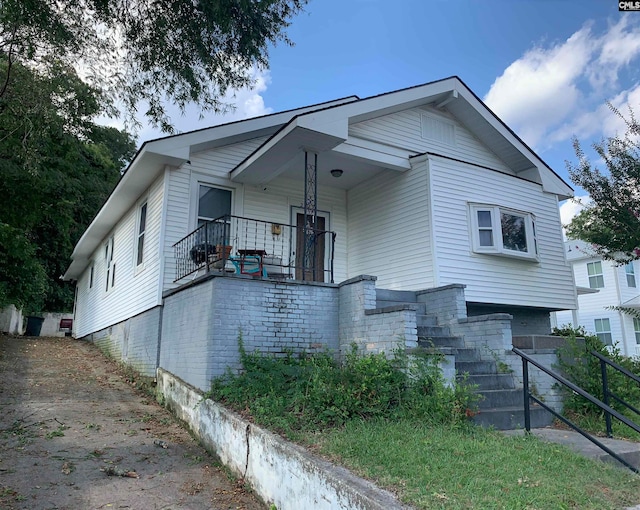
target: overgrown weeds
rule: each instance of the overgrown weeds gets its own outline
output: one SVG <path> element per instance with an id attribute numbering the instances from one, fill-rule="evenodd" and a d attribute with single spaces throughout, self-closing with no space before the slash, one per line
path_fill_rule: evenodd
<path id="1" fill-rule="evenodd" d="M 588 334 L 583 327 L 573 328 L 565 326 L 554 330 L 554 334 L 562 336 L 566 339 L 565 346 L 559 350 L 559 357 L 558 367 L 569 380 L 598 399 L 604 400 L 600 360 L 591 354 L 591 350 L 597 352 L 634 374 L 640 376 L 640 359 L 624 356 L 616 345 L 607 347 L 597 336 Z M 564 403 L 564 410 L 566 415 L 581 426 L 594 433 L 605 433 L 604 411 L 583 397 L 566 388 Z M 640 385 L 613 368 L 607 367 L 607 377 L 609 391 L 636 408 L 640 408 Z M 640 424 L 640 416 L 615 399 L 610 399 L 610 407 Z M 625 425 L 614 419 L 614 434 L 619 437 L 632 437 L 638 440 L 639 435 Z"/>
<path id="2" fill-rule="evenodd" d="M 207 396 L 248 414 L 257 422 L 290 437 L 297 437 L 300 433 L 341 426 L 353 419 L 406 419 L 429 423 L 462 423 L 474 411 L 477 399 L 470 386 L 463 381 L 451 386 L 444 380 L 439 364 L 440 358 L 434 355 L 409 356 L 402 352 L 395 352 L 393 357 L 377 354 L 359 355 L 354 345 L 342 364 L 338 363 L 328 352 L 310 355 L 289 353 L 282 357 L 267 356 L 256 352 L 247 353 L 240 337 L 239 347 L 242 369 L 239 374 L 229 371 L 222 377 L 215 379 Z"/>

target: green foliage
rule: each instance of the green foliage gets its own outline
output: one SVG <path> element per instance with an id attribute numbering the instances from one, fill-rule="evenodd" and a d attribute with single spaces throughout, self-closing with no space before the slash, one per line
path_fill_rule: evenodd
<path id="1" fill-rule="evenodd" d="M 115 113 L 114 106 L 122 108 L 130 121 L 134 122 L 137 111 L 143 112 L 153 124 L 167 131 L 172 129 L 163 102 L 177 105 L 182 110 L 189 103 L 199 104 L 203 110 L 223 111 L 228 107 L 221 99 L 229 90 L 243 87 L 252 83 L 252 69 L 267 67 L 268 46 L 281 41 L 291 44 L 284 32 L 291 19 L 302 10 L 307 0 L 240 1 L 234 0 L 174 0 L 170 2 L 114 0 L 3 0 L 0 4 L 0 52 L 8 58 L 9 66 L 0 72 L 0 98 L 11 80 L 14 63 L 38 70 L 43 76 L 56 77 L 60 67 L 81 67 L 86 81 L 101 92 L 101 97 L 109 101 L 104 106 L 106 113 Z"/>
<path id="2" fill-rule="evenodd" d="M 565 337 L 567 343 L 559 352 L 559 367 L 569 380 L 598 399 L 603 400 L 603 391 L 600 360 L 589 353 L 595 351 L 607 357 L 630 372 L 640 376 L 640 359 L 627 357 L 622 354 L 617 346 L 607 346 L 596 336 L 588 334 L 583 327 L 575 328 L 568 326 L 554 329 L 554 334 Z M 637 408 L 640 408 L 640 385 L 636 383 L 613 368 L 607 367 L 607 374 L 609 391 Z M 571 391 L 567 390 L 564 405 L 565 412 L 574 413 L 579 416 L 596 416 L 601 418 L 605 415 L 598 407 Z M 612 398 L 609 406 L 624 414 L 628 412 L 624 406 Z M 636 415 L 629 415 L 634 421 L 639 422 L 640 418 Z M 599 423 L 604 424 L 604 419 Z"/>
<path id="3" fill-rule="evenodd" d="M 606 165 L 606 172 L 601 171 L 591 163 L 582 149 L 578 140 L 574 140 L 574 148 L 578 161 L 577 165 L 567 163 L 570 176 L 573 182 L 586 190 L 592 200 L 572 221 L 567 227 L 567 236 L 572 239 L 580 239 L 592 244 L 595 251 L 605 259 L 623 262 L 640 258 L 640 197 L 637 192 L 640 181 L 640 146 L 637 139 L 640 134 L 640 126 L 631 110 L 627 119 L 609 103 L 610 109 L 626 122 L 627 132 L 623 135 L 609 138 L 593 145 L 593 149 Z"/>
<path id="4" fill-rule="evenodd" d="M 475 406 L 475 396 L 464 382 L 451 388 L 445 384 L 436 356 L 410 357 L 398 352 L 391 360 L 382 354 L 359 355 L 354 347 L 347 355 L 343 364 L 339 364 L 328 353 L 295 355 L 291 353 L 283 357 L 266 356 L 256 352 L 247 354 L 240 338 L 240 352 L 242 371 L 238 374 L 228 371 L 225 376 L 213 380 L 208 397 L 222 402 L 240 411 L 247 412 L 259 423 L 289 435 L 304 431 L 315 431 L 330 427 L 341 426 L 354 419 L 413 419 L 433 423 L 457 423 L 465 420 L 469 410 Z"/>
<path id="5" fill-rule="evenodd" d="M 96 126 L 87 119 L 99 111 L 91 90 L 69 71 L 48 81 L 18 64 L 13 64 L 13 81 L 0 100 L 0 197 L 0 231 L 0 306 L 13 303 L 29 312 L 72 310 L 73 287 L 58 278 L 66 271 L 73 247 L 118 180 L 123 161 L 131 157 L 135 147 L 130 135 L 111 128 Z M 62 104 L 56 95 L 62 89 L 72 94 Z M 0 69 L 8 63 L 0 56 Z"/>

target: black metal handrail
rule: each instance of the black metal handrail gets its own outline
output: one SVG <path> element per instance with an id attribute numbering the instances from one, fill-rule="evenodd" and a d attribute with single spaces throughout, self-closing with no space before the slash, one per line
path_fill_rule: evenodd
<path id="1" fill-rule="evenodd" d="M 225 215 L 202 224 L 199 228 L 188 234 L 173 245 L 176 270 L 174 282 L 204 268 L 208 271 L 216 270 L 222 273 L 238 271 L 239 265 L 241 273 L 253 260 L 252 275 L 278 278 L 295 278 L 300 280 L 325 281 L 334 282 L 334 260 L 336 233 L 332 231 L 306 228 L 307 236 L 319 246 L 324 248 L 312 262 L 312 267 L 306 267 L 302 253 L 297 253 L 297 244 L 302 237 L 303 226 L 285 224 L 235 215 Z M 255 270 L 255 262 L 259 262 L 260 270 Z"/>
<path id="2" fill-rule="evenodd" d="M 540 399 L 534 396 L 529 389 L 529 379 L 528 364 L 530 363 L 554 379 L 558 382 L 586 399 L 640 434 L 640 427 L 635 423 L 617 411 L 565 378 L 545 367 L 518 348 L 512 348 L 513 352 L 522 358 L 523 366 L 523 385 L 525 428 L 528 433 L 531 429 L 530 422 L 530 402 L 533 401 L 551 413 L 561 421 L 570 427 L 628 468 L 636 473 L 640 473 L 638 469 L 593 436 L 546 404 Z"/>
<path id="3" fill-rule="evenodd" d="M 640 417 L 640 411 L 638 409 L 618 395 L 612 392 L 609 387 L 607 371 L 607 365 L 611 367 L 628 378 L 637 383 L 640 384 L 640 378 L 620 365 L 596 351 L 593 350 L 589 353 L 600 360 L 601 373 L 603 390 L 603 399 L 605 404 L 610 405 L 610 398 L 612 398 L 616 401 L 635 413 Z M 607 437 L 613 437 L 612 428 L 611 415 L 607 412 L 605 412 L 605 418 L 607 433 Z"/>

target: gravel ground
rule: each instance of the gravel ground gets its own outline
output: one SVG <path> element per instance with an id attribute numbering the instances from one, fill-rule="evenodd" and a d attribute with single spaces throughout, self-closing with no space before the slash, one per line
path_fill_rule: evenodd
<path id="1" fill-rule="evenodd" d="M 91 344 L 69 338 L 8 337 L 0 335 L 0 509 L 219 509 L 250 510 L 265 509 L 264 505 L 238 481 L 229 478 L 216 462 L 167 411 L 161 407 L 147 394 L 135 388 L 123 371 Z"/>

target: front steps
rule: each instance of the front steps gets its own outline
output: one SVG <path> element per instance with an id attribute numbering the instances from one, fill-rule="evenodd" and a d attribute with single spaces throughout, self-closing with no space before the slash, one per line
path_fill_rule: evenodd
<path id="1" fill-rule="evenodd" d="M 426 314 L 426 304 L 418 303 L 414 292 L 377 289 L 377 308 L 408 304 L 416 307 L 417 321 L 418 347 L 446 350 L 448 354 L 455 354 L 455 368 L 459 378 L 465 377 L 468 382 L 477 386 L 476 392 L 480 394 L 479 411 L 472 419 L 476 424 L 501 430 L 524 428 L 524 401 L 523 390 L 517 387 L 512 373 L 500 373 L 495 360 L 483 360 L 479 350 L 465 346 L 463 337 L 452 335 L 448 327 L 438 325 L 435 318 Z M 552 424 L 553 416 L 542 408 L 531 405 L 531 427 L 544 427 Z"/>

